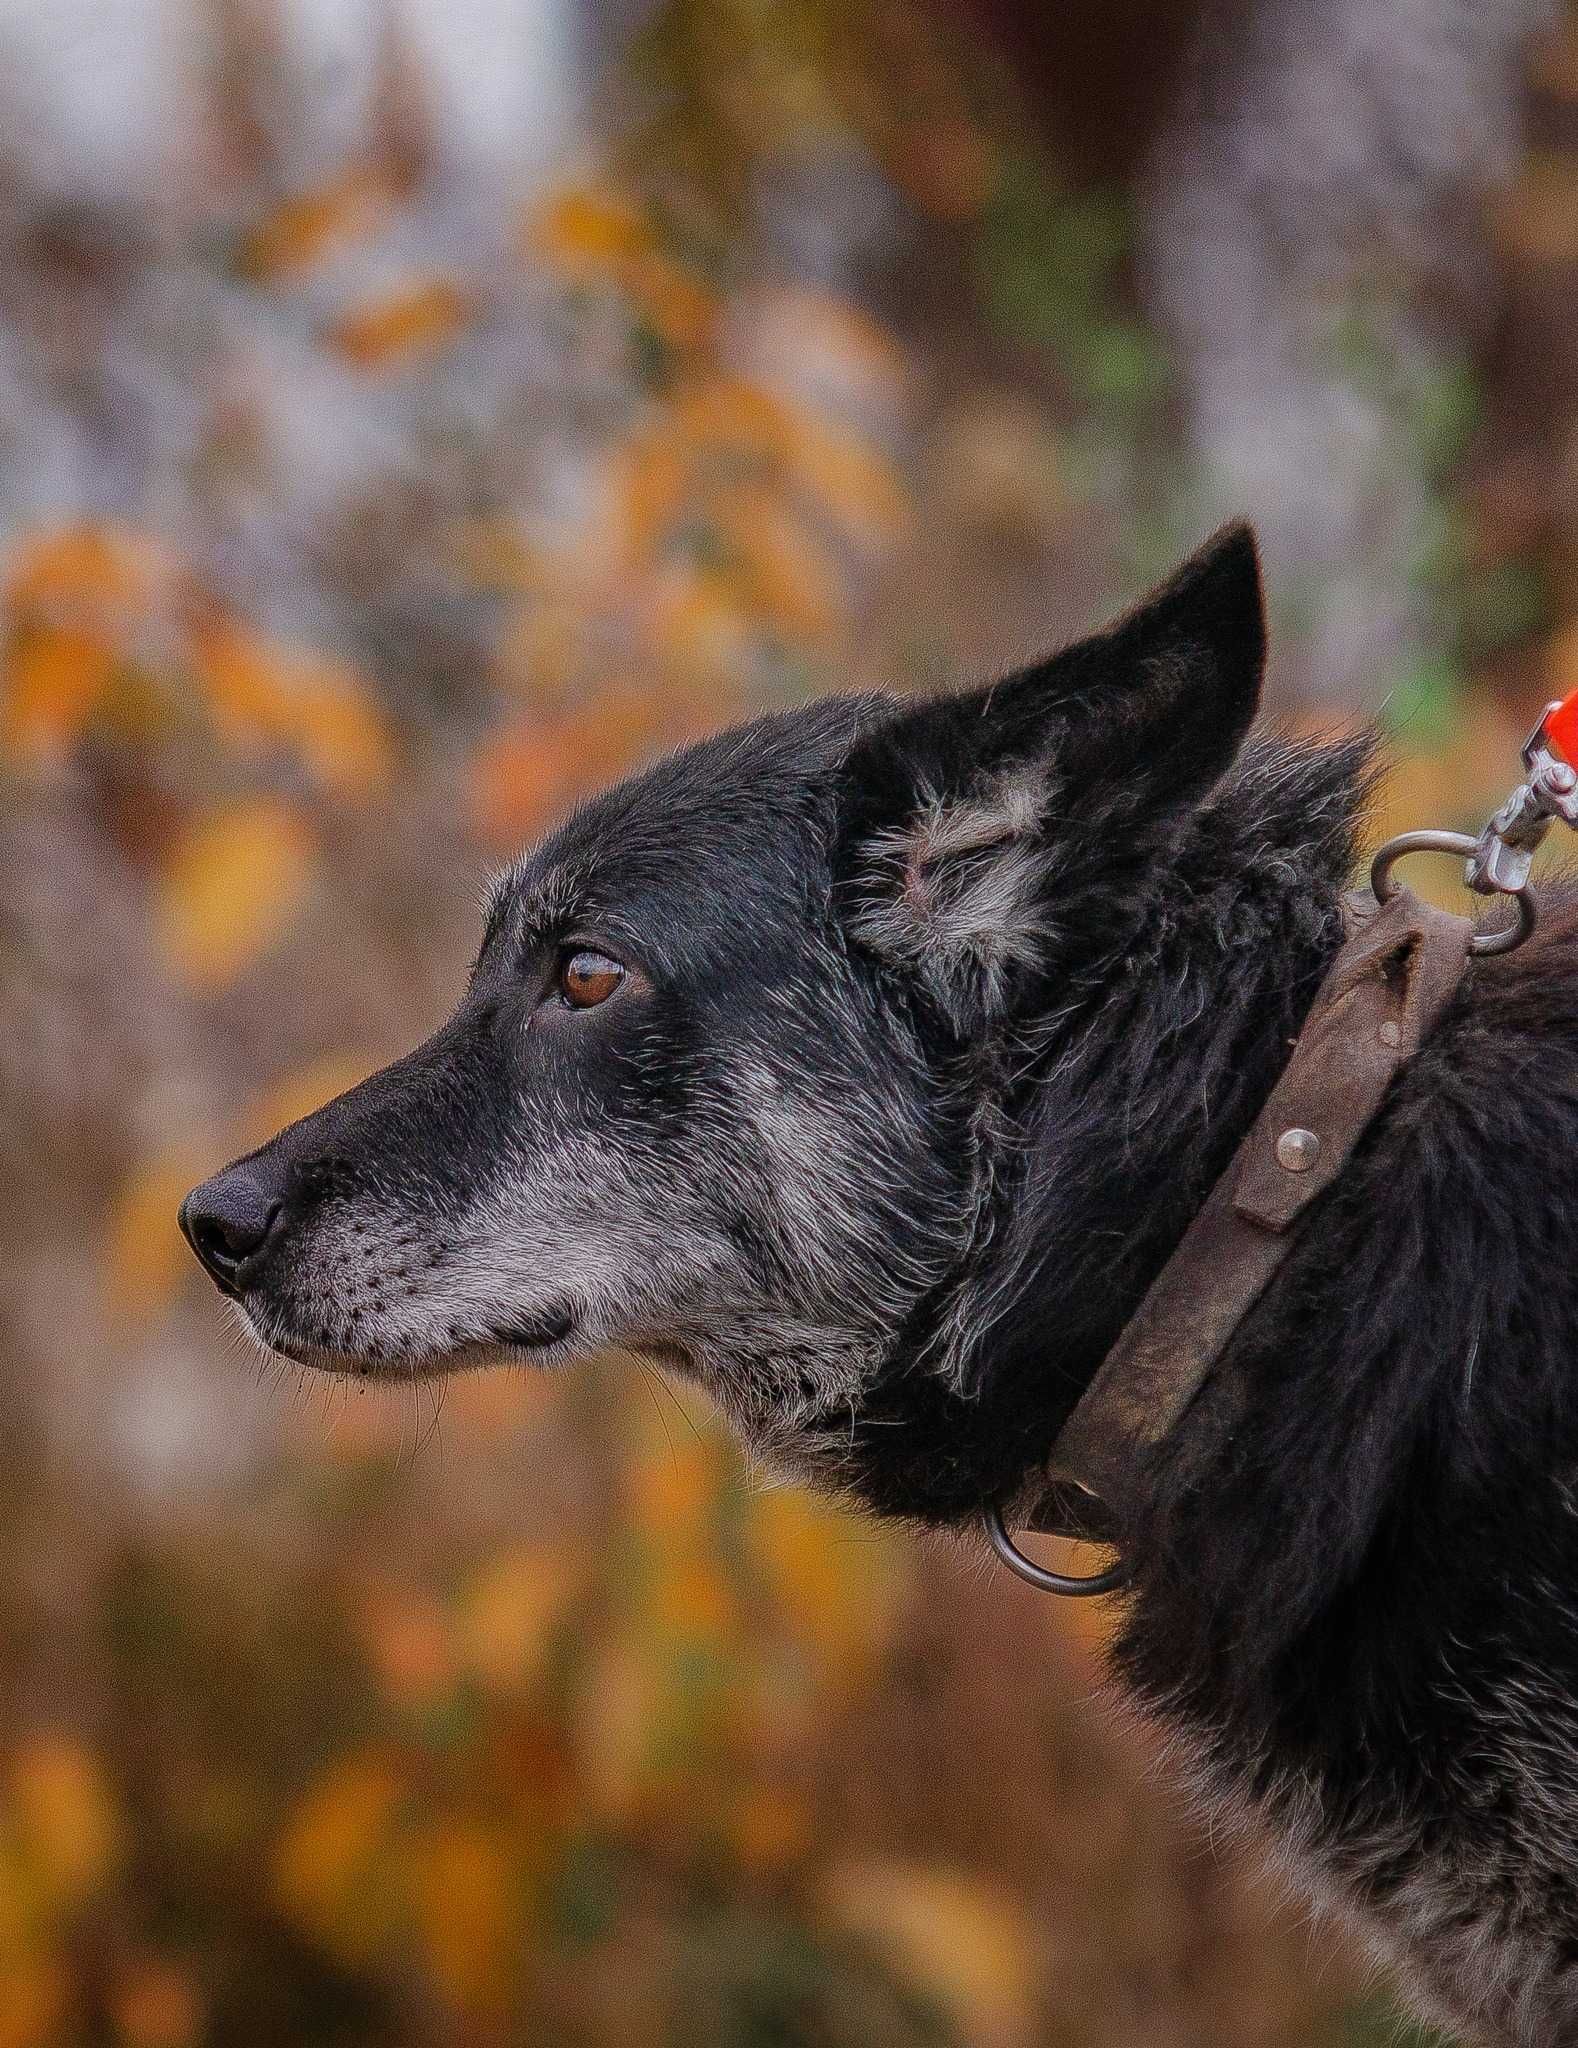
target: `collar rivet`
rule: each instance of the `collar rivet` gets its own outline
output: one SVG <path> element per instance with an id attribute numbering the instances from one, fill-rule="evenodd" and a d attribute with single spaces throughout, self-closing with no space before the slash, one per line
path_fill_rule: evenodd
<path id="1" fill-rule="evenodd" d="M 1320 1138 L 1313 1131 L 1300 1127 L 1292 1127 L 1280 1134 L 1275 1143 L 1275 1155 L 1279 1164 L 1289 1172 L 1300 1173 L 1307 1171 L 1315 1165 L 1321 1150 Z"/>

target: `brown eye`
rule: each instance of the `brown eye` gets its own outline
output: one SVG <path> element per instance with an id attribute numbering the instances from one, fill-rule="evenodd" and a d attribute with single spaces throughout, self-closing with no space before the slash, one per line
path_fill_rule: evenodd
<path id="1" fill-rule="evenodd" d="M 558 990 L 564 1001 L 573 1008 L 584 1009 L 599 1005 L 614 993 L 624 978 L 625 970 L 621 964 L 606 955 L 591 949 L 578 949 L 566 953 L 560 961 L 557 976 Z"/>

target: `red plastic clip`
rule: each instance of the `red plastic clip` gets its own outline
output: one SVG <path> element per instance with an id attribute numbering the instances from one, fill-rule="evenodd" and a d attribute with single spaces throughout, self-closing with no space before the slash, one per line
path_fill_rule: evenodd
<path id="1" fill-rule="evenodd" d="M 1570 766 L 1578 767 L 1578 691 L 1574 691 L 1547 713 L 1544 723 L 1546 739 Z"/>

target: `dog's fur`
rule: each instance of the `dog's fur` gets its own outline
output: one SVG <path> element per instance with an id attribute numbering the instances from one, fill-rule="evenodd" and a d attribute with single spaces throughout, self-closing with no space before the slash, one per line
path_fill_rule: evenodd
<path id="1" fill-rule="evenodd" d="M 723 733 L 592 802 L 501 880 L 465 1001 L 432 1041 L 206 1184 L 196 1207 L 250 1206 L 274 1219 L 262 1248 L 222 1275 L 262 1342 L 334 1370 L 411 1374 L 473 1361 L 501 1343 L 550 1361 L 613 1341 L 699 1377 L 759 1451 L 888 1515 L 963 1526 L 991 1499 L 1024 1500 L 1060 1424 L 1262 1105 L 1339 938 L 1370 749 L 1249 737 L 1265 650 L 1253 540 L 1233 528 L 1119 625 L 991 688 L 917 705 L 872 696 L 832 699 Z M 1177 1734 L 1207 1797 L 1268 1823 L 1313 1892 L 1350 1913 L 1413 1980 L 1421 2006 L 1485 2043 L 1578 2040 L 1578 1570 L 1578 917 L 1553 911 L 1516 955 L 1478 961 L 1435 1036 L 1407 1069 L 1193 1410 L 1154 1460 L 1114 1666 L 1122 1686 Z M 556 993 L 556 966 L 568 944 L 593 944 L 629 970 L 608 1002 L 577 1012 Z"/>

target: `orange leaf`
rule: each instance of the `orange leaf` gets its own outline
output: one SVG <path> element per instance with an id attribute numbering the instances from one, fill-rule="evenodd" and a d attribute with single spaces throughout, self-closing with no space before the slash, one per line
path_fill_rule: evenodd
<path id="1" fill-rule="evenodd" d="M 810 1818 L 804 1797 L 782 1787 L 756 1782 L 745 1785 L 733 1817 L 732 1833 L 736 1851 L 748 1868 L 759 1871 L 777 1871 L 797 1860 L 806 1850 L 810 1833 Z"/>
<path id="2" fill-rule="evenodd" d="M 800 520 L 771 491 L 743 488 L 719 502 L 715 514 L 717 524 L 744 569 L 746 587 L 754 608 L 782 630 L 811 639 L 825 638 L 839 624 L 844 608 L 844 595 L 835 565 Z"/>
<path id="3" fill-rule="evenodd" d="M 785 1488 L 756 1496 L 751 1500 L 750 1537 L 752 1550 L 779 1608 L 794 1631 L 796 1642 L 817 1655 L 826 1678 L 848 1686 L 861 1679 L 881 1646 L 893 1618 L 899 1586 L 898 1553 L 883 1534 L 799 1490 Z"/>
<path id="4" fill-rule="evenodd" d="M 513 1547 L 488 1562 L 467 1587 L 459 1615 L 460 1638 L 469 1663 L 486 1685 L 505 1692 L 519 1689 L 541 1670 L 551 1630 L 579 1576 L 571 1560 L 563 1550 L 521 1545 Z"/>
<path id="5" fill-rule="evenodd" d="M 175 1219 L 182 1198 L 201 1176 L 201 1166 L 185 1156 L 167 1156 L 139 1167 L 119 1188 L 111 1213 L 105 1263 L 106 1292 L 112 1304 L 135 1323 L 149 1320 L 167 1306 L 189 1273 L 189 1254 Z"/>
<path id="6" fill-rule="evenodd" d="M 177 847 L 164 881 L 159 913 L 161 936 L 170 965 L 195 989 L 223 987 L 281 936 L 292 920 L 310 881 L 314 850 L 311 836 L 300 816 L 280 802 L 262 799 L 225 808 L 196 823 Z"/>
<path id="7" fill-rule="evenodd" d="M 110 2002 L 115 2029 L 122 2048 L 187 2048 L 199 2039 L 203 2029 L 203 1999 L 189 1974 L 170 1962 L 151 1955 L 132 1957 L 117 1979 Z"/>
<path id="8" fill-rule="evenodd" d="M 586 186 L 560 192 L 535 211 L 528 220 L 526 242 L 528 252 L 551 260 L 570 270 L 613 270 L 649 250 L 652 230 L 640 210 L 624 196 L 611 189 Z"/>
<path id="9" fill-rule="evenodd" d="M 286 198 L 250 230 L 241 247 L 239 265 L 245 273 L 260 279 L 277 279 L 307 269 L 327 253 L 370 229 L 394 196 L 387 176 L 361 167 L 350 170 L 318 188 Z"/>
<path id="10" fill-rule="evenodd" d="M 720 376 L 687 386 L 675 399 L 673 414 L 675 431 L 695 444 L 728 451 L 737 456 L 767 461 L 780 459 L 793 434 L 790 417 L 782 401 L 762 387 L 740 377 Z"/>
<path id="11" fill-rule="evenodd" d="M 351 671 L 325 661 L 304 675 L 294 703 L 298 744 L 307 767 L 323 786 L 349 796 L 365 794 L 387 782 L 393 761 L 385 721 L 367 699 Z"/>
<path id="12" fill-rule="evenodd" d="M 433 352 L 454 340 L 471 310 L 468 295 L 452 280 L 438 278 L 408 286 L 342 316 L 329 330 L 329 343 L 354 366 L 366 370 L 385 368 L 415 354 Z"/>
<path id="13" fill-rule="evenodd" d="M 659 1571 L 652 1591 L 651 1610 L 653 1621 L 665 1632 L 686 1640 L 724 1637 L 738 1621 L 738 1602 L 713 1558 L 692 1554 L 667 1564 Z"/>
<path id="14" fill-rule="evenodd" d="M 882 455 L 850 434 L 830 428 L 806 414 L 796 414 L 785 452 L 786 473 L 816 507 L 836 522 L 851 540 L 891 544 L 905 532 L 911 516 L 908 493 L 897 468 Z"/>
<path id="15" fill-rule="evenodd" d="M 403 1777 L 390 1759 L 373 1750 L 336 1760 L 304 1794 L 286 1823 L 274 1853 L 274 1880 L 283 1904 L 299 1919 L 319 1932 L 332 1932 L 342 1927 L 356 1887 L 379 1852 L 386 1846 L 404 1796 Z"/>
<path id="16" fill-rule="evenodd" d="M 654 1733 L 663 1707 L 662 1689 L 651 1662 L 632 1641 L 615 1635 L 597 1643 L 581 1674 L 581 1692 L 571 1724 L 576 1745 L 583 1800 L 592 1812 L 617 1817 L 626 1816 L 638 1802 L 651 1766 Z"/>
<path id="17" fill-rule="evenodd" d="M 695 1535 L 701 1528 L 716 1497 L 724 1471 L 724 1448 L 714 1433 L 665 1442 L 659 1449 L 649 1443 L 628 1476 L 632 1510 L 646 1529 L 655 1534 Z"/>
<path id="18" fill-rule="evenodd" d="M 457 1670 L 447 1616 L 437 1601 L 413 1588 L 384 1589 L 369 1595 L 361 1607 L 361 1628 L 373 1665 L 387 1695 L 402 1707 L 420 1709 L 450 1690 Z"/>
<path id="19" fill-rule="evenodd" d="M 10 1789 L 19 1835 L 31 1866 L 40 1874 L 51 1895 L 72 1906 L 90 1898 L 112 1874 L 121 1859 L 122 1831 L 112 1794 L 95 1757 L 76 1739 L 58 1733 L 33 1735 L 21 1748 L 12 1762 Z"/>
<path id="20" fill-rule="evenodd" d="M 618 452 L 613 460 L 611 494 L 620 532 L 617 555 L 627 567 L 645 567 L 659 554 L 664 537 L 683 511 L 693 480 L 693 466 L 682 437 L 673 431 L 643 435 Z"/>
<path id="21" fill-rule="evenodd" d="M 667 661 L 721 678 L 738 676 L 750 661 L 753 647 L 752 622 L 738 592 L 722 571 L 672 563 L 656 582 L 652 610 L 652 639 L 657 650 Z"/>
<path id="22" fill-rule="evenodd" d="M 472 769 L 472 818 L 479 835 L 491 844 L 510 847 L 532 836 L 582 788 L 584 773 L 572 732 L 529 722 L 502 730 L 480 749 Z"/>
<path id="23" fill-rule="evenodd" d="M 429 1960 L 442 1990 L 463 2011 L 496 2011 L 507 1997 L 512 1954 L 523 1915 L 519 1884 L 509 1856 L 494 1836 L 475 1824 L 451 1821 L 437 1826 L 419 1846 L 418 1917 Z"/>
<path id="24" fill-rule="evenodd" d="M 202 620 L 192 631 L 191 648 L 194 670 L 221 730 L 242 748 L 262 742 L 291 747 L 322 785 L 345 794 L 360 794 L 380 785 L 390 772 L 391 752 L 387 729 L 358 676 L 347 665 L 316 654 L 282 649 L 235 620 L 219 617 Z"/>
<path id="25" fill-rule="evenodd" d="M 100 522 L 82 521 L 47 529 L 23 538 L 10 566 L 7 595 L 14 609 L 82 610 L 143 613 L 165 591 L 173 570 L 154 543 L 130 530 Z"/>
<path id="26" fill-rule="evenodd" d="M 3 738 L 6 750 L 19 760 L 34 765 L 66 752 L 106 693 L 114 675 L 115 656 L 96 636 L 76 627 L 57 625 L 21 630 L 10 651 L 4 703 Z"/>
<path id="27" fill-rule="evenodd" d="M 672 730 L 669 707 L 649 689 L 613 687 L 554 723 L 531 721 L 507 728 L 480 752 L 473 769 L 473 816 L 479 832 L 494 843 L 513 844 L 534 832 L 590 786 L 623 773 L 647 750 Z"/>
<path id="28" fill-rule="evenodd" d="M 25 1963 L 9 1962 L 0 1975 L 0 2048 L 43 2048 L 58 2041 L 69 1994 L 68 1982 L 63 1968 L 52 1960 Z"/>

